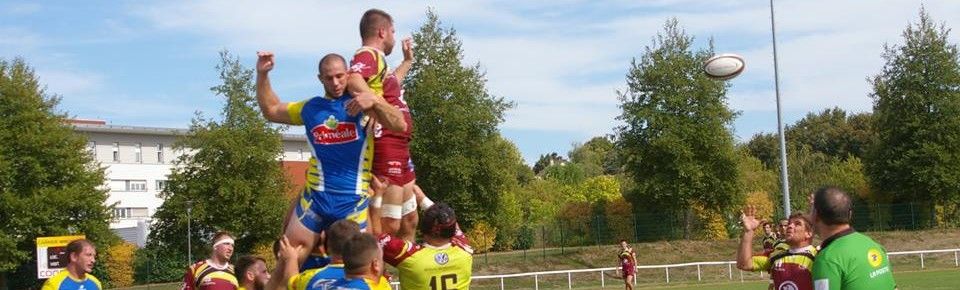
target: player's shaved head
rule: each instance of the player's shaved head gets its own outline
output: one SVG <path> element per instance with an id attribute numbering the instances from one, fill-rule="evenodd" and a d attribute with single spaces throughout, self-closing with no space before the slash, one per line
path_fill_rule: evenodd
<path id="1" fill-rule="evenodd" d="M 344 269 L 347 274 L 354 275 L 360 275 L 369 274 L 366 272 L 375 259 L 380 259 L 380 252 L 376 237 L 368 233 L 361 233 L 353 236 L 344 243 L 343 253 Z"/>
<path id="2" fill-rule="evenodd" d="M 392 17 L 384 11 L 379 9 L 370 9 L 365 12 L 362 17 L 359 25 L 361 38 L 366 40 L 377 36 L 379 29 L 386 28 L 393 24 Z"/>
<path id="3" fill-rule="evenodd" d="M 334 222 L 325 232 L 325 243 L 324 247 L 328 254 L 333 255 L 342 255 L 344 249 L 353 236 L 360 234 L 360 229 L 358 224 L 353 221 L 344 219 Z"/>
<path id="4" fill-rule="evenodd" d="M 814 197 L 814 211 L 818 220 L 827 225 L 835 225 L 850 224 L 852 217 L 852 201 L 848 194 L 836 187 L 824 187 L 815 192 Z"/>
<path id="5" fill-rule="evenodd" d="M 432 206 L 424 212 L 419 225 L 421 233 L 437 238 L 449 239 L 455 235 L 457 219 L 453 208 L 446 203 L 440 202 Z"/>
<path id="6" fill-rule="evenodd" d="M 318 70 L 321 74 L 324 72 L 324 68 L 330 67 L 331 65 L 335 65 L 337 64 L 342 65 L 343 68 L 346 68 L 347 65 L 344 57 L 338 54 L 334 53 L 330 53 L 321 58 L 318 65 Z"/>

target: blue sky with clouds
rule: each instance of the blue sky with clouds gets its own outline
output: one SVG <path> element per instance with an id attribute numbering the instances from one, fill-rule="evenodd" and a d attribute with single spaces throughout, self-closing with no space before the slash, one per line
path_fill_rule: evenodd
<path id="1" fill-rule="evenodd" d="M 518 146 L 529 164 L 543 153 L 569 151 L 572 143 L 613 132 L 619 112 L 616 92 L 626 87 L 624 77 L 632 58 L 639 56 L 667 19 L 675 16 L 701 47 L 712 36 L 717 51 L 742 54 L 748 62 L 745 73 L 732 81 L 728 95 L 730 107 L 742 112 L 734 125 L 735 133 L 742 141 L 757 133 L 777 130 L 768 0 L 524 1 L 451 1 L 435 2 L 377 1 L 68 1 L 18 1 L 0 0 L 0 58 L 24 57 L 34 68 L 49 92 L 62 96 L 61 108 L 76 117 L 102 119 L 114 124 L 185 128 L 196 111 L 212 117 L 220 110 L 220 99 L 208 90 L 219 82 L 214 67 L 218 61 L 218 51 L 228 48 L 252 68 L 257 50 L 273 50 L 277 55 L 277 67 L 272 74 L 275 89 L 284 101 L 298 100 L 323 90 L 314 76 L 316 59 L 328 52 L 349 54 L 360 45 L 357 29 L 359 17 L 368 8 L 377 7 L 392 13 L 396 21 L 398 37 L 408 36 L 423 23 L 428 6 L 437 10 L 444 25 L 454 27 L 463 43 L 466 63 L 479 63 L 487 74 L 489 92 L 517 103 L 499 129 Z M 784 119 L 789 125 L 808 112 L 836 106 L 855 112 L 871 110 L 867 78 L 881 70 L 883 45 L 900 43 L 900 34 L 909 22 L 916 21 L 921 3 L 936 21 L 960 28 L 960 1 L 777 0 L 776 11 Z M 400 63 L 400 54 L 389 56 L 390 63 Z M 956 33 L 951 35 L 952 43 L 959 43 Z"/>

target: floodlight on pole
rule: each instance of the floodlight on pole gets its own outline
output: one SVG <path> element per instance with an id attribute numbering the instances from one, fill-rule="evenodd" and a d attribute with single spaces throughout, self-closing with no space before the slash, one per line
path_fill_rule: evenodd
<path id="1" fill-rule="evenodd" d="M 777 109 L 777 121 L 780 150 L 781 170 L 781 186 L 783 198 L 784 217 L 789 217 L 791 214 L 791 206 L 789 190 L 789 181 L 788 177 L 786 147 L 784 128 L 782 118 L 782 109 L 779 85 L 778 61 L 776 43 L 775 21 L 774 12 L 774 1 L 770 0 L 771 31 L 772 35 L 773 58 L 774 68 L 775 90 Z"/>

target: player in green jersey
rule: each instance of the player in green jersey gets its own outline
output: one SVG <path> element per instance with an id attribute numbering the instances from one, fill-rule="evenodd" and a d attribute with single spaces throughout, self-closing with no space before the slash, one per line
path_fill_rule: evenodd
<path id="1" fill-rule="evenodd" d="M 896 285 L 887 253 L 883 247 L 867 236 L 857 232 L 850 226 L 852 215 L 852 203 L 849 195 L 836 187 L 825 187 L 815 193 L 813 199 L 812 214 L 816 231 L 823 240 L 820 251 L 813 265 L 813 274 L 814 290 L 883 290 L 896 289 Z"/>

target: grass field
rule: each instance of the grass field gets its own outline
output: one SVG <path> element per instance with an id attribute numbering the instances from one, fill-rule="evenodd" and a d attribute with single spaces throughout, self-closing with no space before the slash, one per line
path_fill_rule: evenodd
<path id="1" fill-rule="evenodd" d="M 960 289 L 960 269 L 951 269 L 947 270 L 935 270 L 894 273 L 900 290 L 955 290 Z M 662 284 L 652 284 L 638 285 L 637 289 L 654 290 L 658 289 L 683 290 L 708 289 L 721 290 L 762 290 L 767 289 L 767 281 L 751 281 L 747 282 L 723 282 L 688 284 L 690 283 L 679 283 L 668 285 Z M 179 289 L 179 283 L 174 283 L 124 288 L 120 289 L 127 290 L 174 290 Z M 623 287 L 618 280 L 608 280 L 606 287 L 592 286 L 576 286 L 575 289 L 595 290 L 606 289 L 622 289 Z M 505 284 L 505 289 L 532 289 L 532 285 L 524 285 L 529 283 Z M 566 289 L 566 285 L 549 285 L 541 284 L 541 289 Z M 485 289 L 489 287 L 470 287 L 474 289 Z M 499 290 L 499 284 L 494 288 Z"/>
<path id="2" fill-rule="evenodd" d="M 613 245 L 554 248 L 480 254 L 474 256 L 474 275 L 488 275 L 578 269 L 614 267 L 617 261 L 615 257 L 618 247 Z M 724 266 L 703 266 L 701 270 L 702 282 L 698 282 L 696 267 L 670 268 L 670 284 L 665 284 L 665 271 L 661 269 L 638 270 L 638 289 L 766 289 L 766 280 L 755 273 L 742 272 L 744 282 L 740 282 L 741 271 Z M 718 241 L 666 241 L 634 244 L 640 265 L 671 264 L 704 261 L 728 261 L 733 259 L 737 244 L 736 240 Z M 956 267 L 953 253 L 924 255 L 925 271 L 921 271 L 920 259 L 918 255 L 892 256 L 891 260 L 900 289 L 960 289 L 960 268 Z M 898 231 L 866 233 L 891 251 L 904 251 L 960 248 L 960 230 L 928 230 L 907 232 Z M 570 279 L 576 289 L 600 289 L 601 281 L 600 272 L 571 274 Z M 566 289 L 568 276 L 562 275 L 539 276 L 540 289 Z M 505 289 L 533 289 L 535 281 L 532 277 L 504 279 Z M 179 283 L 147 285 L 125 289 L 136 290 L 177 290 Z M 500 280 L 475 280 L 471 289 L 500 289 Z M 613 272 L 607 272 L 603 278 L 607 289 L 622 289 L 622 285 Z M 731 273 L 735 282 L 729 282 Z"/>

